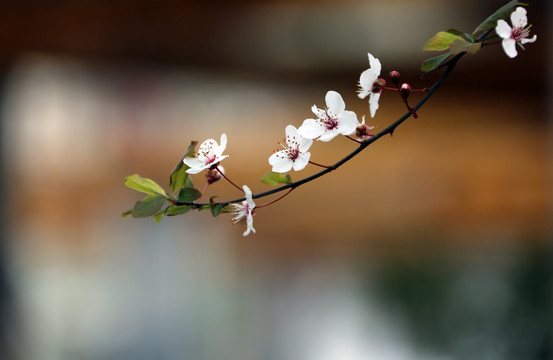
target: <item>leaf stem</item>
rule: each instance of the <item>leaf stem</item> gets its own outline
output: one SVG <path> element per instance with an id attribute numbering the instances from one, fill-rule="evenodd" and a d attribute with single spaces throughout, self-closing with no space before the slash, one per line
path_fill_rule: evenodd
<path id="1" fill-rule="evenodd" d="M 243 189 L 237 185 L 226 176 L 223 171 L 220 170 L 216 164 L 214 167 L 225 179 L 226 180 L 240 191 L 243 192 Z"/>
<path id="2" fill-rule="evenodd" d="M 355 139 L 352 137 L 348 135 L 346 135 L 346 139 L 347 138 L 353 141 L 354 142 L 358 143 L 359 144 L 363 143 L 362 142 L 362 141 Z"/>
<path id="3" fill-rule="evenodd" d="M 256 209 L 268 206 L 282 199 L 289 194 L 296 188 L 292 187 L 285 193 L 281 196 L 276 199 L 273 200 L 264 204 L 260 205 L 256 205 Z"/>
<path id="4" fill-rule="evenodd" d="M 328 166 L 320 164 L 317 163 L 312 161 L 308 161 L 310 164 L 324 168 L 326 168 L 327 169 L 331 167 L 329 166 Z"/>
<path id="5" fill-rule="evenodd" d="M 209 182 L 206 182 L 206 185 L 205 185 L 203 190 L 202 190 L 200 198 L 196 199 L 199 200 L 203 197 L 203 196 L 207 190 L 210 184 Z"/>

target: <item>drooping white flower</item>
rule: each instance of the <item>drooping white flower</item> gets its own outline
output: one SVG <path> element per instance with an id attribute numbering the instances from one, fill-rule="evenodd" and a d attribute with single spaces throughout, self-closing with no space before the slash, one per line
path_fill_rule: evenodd
<path id="1" fill-rule="evenodd" d="M 297 129 L 293 125 L 288 125 L 285 130 L 286 136 L 285 140 L 287 145 L 281 144 L 284 149 L 276 151 L 268 158 L 269 163 L 272 167 L 272 172 L 284 173 L 289 172 L 292 168 L 296 171 L 302 170 L 307 166 L 311 154 L 307 151 L 312 144 L 314 140 L 305 138 L 299 134 Z"/>
<path id="2" fill-rule="evenodd" d="M 505 20 L 499 19 L 495 29 L 497 34 L 502 38 L 502 46 L 506 54 L 511 58 L 517 57 L 516 45 L 519 44 L 523 49 L 523 44 L 536 42 L 538 36 L 536 35 L 529 39 L 530 31 L 530 27 L 527 23 L 526 9 L 522 7 L 517 7 L 515 11 L 511 13 L 510 19 L 513 26 L 512 29 Z"/>
<path id="3" fill-rule="evenodd" d="M 190 168 L 185 171 L 189 174 L 196 174 L 215 165 L 227 157 L 229 156 L 223 154 L 227 144 L 227 139 L 226 134 L 221 134 L 220 145 L 213 139 L 208 139 L 203 142 L 193 157 L 187 157 L 183 159 L 184 164 Z"/>
<path id="4" fill-rule="evenodd" d="M 231 221 L 235 224 L 246 216 L 247 228 L 243 234 L 243 236 L 247 236 L 252 230 L 255 234 L 255 230 L 253 227 L 253 211 L 256 205 L 253 200 L 251 191 L 248 186 L 244 185 L 243 189 L 247 199 L 240 204 L 236 203 L 230 204 L 232 209 L 232 215 L 234 216 Z"/>
<path id="5" fill-rule="evenodd" d="M 381 64 L 379 60 L 372 55 L 373 54 L 368 53 L 370 68 L 364 71 L 360 76 L 359 83 L 358 82 L 359 87 L 358 94 L 359 98 L 363 99 L 367 96 L 369 96 L 369 102 L 371 117 L 374 117 L 376 112 L 379 107 L 378 103 L 382 90 L 382 85 L 379 78 L 381 71 Z"/>
<path id="6" fill-rule="evenodd" d="M 298 129 L 298 133 L 305 138 L 309 139 L 313 139 L 317 138 L 322 141 L 328 142 L 339 134 L 345 135 L 349 135 L 353 133 L 358 123 L 356 114 L 352 111 L 345 110 L 345 103 L 341 95 L 335 91 L 328 91 L 325 97 L 326 106 L 326 110 L 318 108 L 314 104 L 311 109 L 318 119 L 306 119 Z"/>

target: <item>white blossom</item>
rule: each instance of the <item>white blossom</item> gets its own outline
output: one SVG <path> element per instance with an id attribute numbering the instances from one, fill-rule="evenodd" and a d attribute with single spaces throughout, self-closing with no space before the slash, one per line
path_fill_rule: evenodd
<path id="1" fill-rule="evenodd" d="M 360 75 L 359 84 L 360 89 L 358 90 L 358 94 L 359 98 L 363 99 L 367 96 L 369 96 L 369 102 L 371 117 L 374 117 L 376 112 L 379 107 L 379 99 L 382 91 L 382 87 L 376 82 L 379 78 L 381 71 L 381 64 L 379 60 L 372 55 L 373 54 L 368 53 L 370 68 L 366 70 Z"/>
<path id="2" fill-rule="evenodd" d="M 527 22 L 526 9 L 522 7 L 517 7 L 510 17 L 513 27 L 511 28 L 505 20 L 499 19 L 495 29 L 497 34 L 502 38 L 502 46 L 506 54 L 511 58 L 517 57 L 516 45 L 519 44 L 523 49 L 523 44 L 536 42 L 538 36 L 536 35 L 529 39 L 530 31 L 530 27 Z"/>
<path id="3" fill-rule="evenodd" d="M 193 157 L 187 157 L 183 159 L 184 164 L 190 168 L 185 171 L 189 174 L 196 174 L 215 165 L 227 157 L 229 155 L 223 155 L 224 150 L 226 149 L 227 139 L 226 134 L 221 134 L 220 145 L 214 139 L 208 139 L 203 142 Z"/>
<path id="4" fill-rule="evenodd" d="M 246 216 L 247 228 L 243 234 L 243 236 L 247 236 L 252 230 L 255 234 L 255 230 L 253 227 L 253 211 L 256 205 L 253 200 L 252 196 L 252 192 L 248 186 L 244 185 L 243 188 L 245 194 L 246 200 L 241 203 L 242 204 L 236 203 L 230 204 L 232 211 L 232 215 L 234 216 L 231 221 L 235 224 Z"/>
<path id="5" fill-rule="evenodd" d="M 345 135 L 349 135 L 353 133 L 358 123 L 357 116 L 353 111 L 345 110 L 345 103 L 341 95 L 335 91 L 328 91 L 325 97 L 326 106 L 326 110 L 318 108 L 314 104 L 311 109 L 318 119 L 306 119 L 298 129 L 298 133 L 305 138 L 309 139 L 313 139 L 317 138 L 322 141 L 329 141 L 340 134 Z"/>
<path id="6" fill-rule="evenodd" d="M 307 151 L 312 144 L 314 140 L 305 138 L 299 134 L 297 129 L 293 125 L 288 125 L 285 130 L 286 134 L 286 145 L 282 144 L 283 148 L 282 150 L 275 151 L 268 159 L 270 165 L 272 165 L 272 172 L 285 173 L 289 172 L 292 168 L 296 171 L 302 170 L 307 166 L 311 154 Z"/>

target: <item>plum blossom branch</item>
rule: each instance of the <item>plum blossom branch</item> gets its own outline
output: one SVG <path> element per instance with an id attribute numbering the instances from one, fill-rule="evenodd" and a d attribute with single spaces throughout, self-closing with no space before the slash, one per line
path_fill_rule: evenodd
<path id="1" fill-rule="evenodd" d="M 192 209 L 210 209 L 213 217 L 222 212 L 231 212 L 234 216 L 231 221 L 235 223 L 245 218 L 247 226 L 244 236 L 255 231 L 253 224 L 255 209 L 267 206 L 281 200 L 298 187 L 336 170 L 385 135 L 393 135 L 398 126 L 411 117 L 417 118 L 419 110 L 445 82 L 465 53 L 475 54 L 482 46 L 492 44 L 489 40 L 500 39 L 504 51 L 511 58 L 517 56 L 516 47 L 536 41 L 537 35 L 531 37 L 525 9 L 519 5 L 527 5 L 513 0 L 499 9 L 478 26 L 473 33 L 465 33 L 455 29 L 437 32 L 423 47 L 424 51 L 446 51 L 440 55 L 425 60 L 421 67 L 424 76 L 439 69 L 445 69 L 436 82 L 429 88 L 414 90 L 406 83 L 400 84 L 400 74 L 396 70 L 389 73 L 395 88 L 386 87 L 386 80 L 379 77 L 382 67 L 379 60 L 369 53 L 370 68 L 360 74 L 358 95 L 361 99 L 369 97 L 370 116 L 374 117 L 381 93 L 385 90 L 397 91 L 408 111 L 380 132 L 372 133 L 374 126 L 365 125 L 365 115 L 360 123 L 355 113 L 346 109 L 345 103 L 341 95 L 334 91 L 328 91 L 325 97 L 326 107 L 322 109 L 313 104 L 312 111 L 317 118 L 306 119 L 298 129 L 291 125 L 286 126 L 285 143 L 279 143 L 283 149 L 274 151 L 268 160 L 273 169 L 260 180 L 269 185 L 286 184 L 277 188 L 255 194 L 245 185 L 241 188 L 228 178 L 220 164 L 228 155 L 223 155 L 227 142 L 226 134 L 222 134 L 219 143 L 212 139 L 206 139 L 195 152 L 196 141 L 192 141 L 181 161 L 171 173 L 169 186 L 172 191 L 169 195 L 155 182 L 135 174 L 125 178 L 125 185 L 140 192 L 148 194 L 146 198 L 137 202 L 131 210 L 124 212 L 122 216 L 144 217 L 151 216 L 158 222 L 164 215 L 171 216 L 183 214 Z M 308 151 L 314 140 L 327 142 L 341 134 L 357 144 L 356 148 L 336 163 L 328 166 L 311 161 Z M 211 197 L 208 204 L 199 202 L 210 185 L 223 178 L 243 193 L 245 197 L 223 202 L 214 202 L 215 196 Z M 321 171 L 297 181 L 292 182 L 288 171 L 302 171 L 309 164 L 322 167 Z M 194 188 L 188 174 L 198 174 L 206 169 L 206 185 L 202 192 Z M 412 108 L 408 101 L 409 94 L 415 91 L 425 93 Z M 253 200 L 275 194 L 285 192 L 262 205 L 257 206 Z M 171 204 L 164 209 L 163 205 L 167 200 Z M 505 21 L 510 16 L 512 27 Z"/>
<path id="2" fill-rule="evenodd" d="M 413 112 L 408 111 L 393 123 L 373 136 L 361 142 L 357 148 L 336 163 L 327 167 L 319 172 L 294 182 L 263 192 L 251 195 L 253 199 L 258 199 L 278 193 L 288 189 L 294 189 L 302 185 L 312 181 L 335 170 L 350 160 L 370 145 L 384 136 L 389 134 L 393 134 L 396 128 L 413 115 Z M 458 60 L 466 54 L 464 52 L 458 54 L 445 64 L 446 69 L 441 76 L 428 90 L 425 94 L 412 108 L 414 112 L 418 111 L 433 95 L 443 84 L 452 72 L 457 64 Z M 224 206 L 235 203 L 239 203 L 246 200 L 245 197 L 228 201 L 216 203 Z M 181 203 L 178 205 L 188 205 L 198 208 L 209 204 L 189 203 Z"/>

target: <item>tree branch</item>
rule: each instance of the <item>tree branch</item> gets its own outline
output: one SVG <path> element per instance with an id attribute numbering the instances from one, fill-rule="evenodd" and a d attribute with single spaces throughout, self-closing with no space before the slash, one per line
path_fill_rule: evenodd
<path id="1" fill-rule="evenodd" d="M 334 164 L 317 173 L 302 179 L 283 186 L 253 195 L 253 199 L 257 199 L 281 192 L 288 189 L 294 189 L 304 184 L 312 181 L 330 172 L 335 170 L 350 160 L 374 142 L 386 135 L 393 134 L 396 128 L 409 118 L 426 103 L 443 84 L 455 67 L 458 61 L 466 52 L 462 52 L 455 56 L 444 65 L 446 69 L 439 79 L 430 87 L 425 95 L 417 104 L 412 107 L 413 112 L 407 112 L 393 123 L 386 128 L 370 138 L 361 142 L 359 146 L 349 154 Z M 215 204 L 225 206 L 229 204 L 245 201 L 245 197 L 228 201 Z M 188 205 L 197 208 L 210 204 L 190 203 L 179 203 L 176 205 Z"/>

